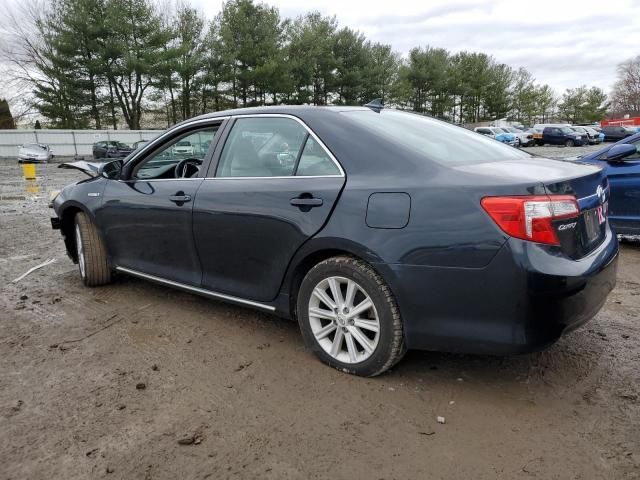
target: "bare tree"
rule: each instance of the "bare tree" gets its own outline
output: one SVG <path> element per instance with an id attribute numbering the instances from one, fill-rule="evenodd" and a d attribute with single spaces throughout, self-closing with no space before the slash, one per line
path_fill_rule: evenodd
<path id="1" fill-rule="evenodd" d="M 18 123 L 23 122 L 29 118 L 37 115 L 36 100 L 32 94 L 33 86 L 40 82 L 48 85 L 52 90 L 56 90 L 57 84 L 56 79 L 48 78 L 41 73 L 51 66 L 44 53 L 47 47 L 42 30 L 45 24 L 44 19 L 49 9 L 49 3 L 42 0 L 27 0 L 6 11 L 2 18 L 0 26 L 0 63 L 2 67 L 0 81 L 3 85 L 3 94 L 7 99 L 13 110 L 13 115 Z"/>
<path id="2" fill-rule="evenodd" d="M 618 65 L 617 69 L 618 79 L 614 85 L 612 95 L 613 110 L 618 114 L 640 114 L 640 54 Z"/>

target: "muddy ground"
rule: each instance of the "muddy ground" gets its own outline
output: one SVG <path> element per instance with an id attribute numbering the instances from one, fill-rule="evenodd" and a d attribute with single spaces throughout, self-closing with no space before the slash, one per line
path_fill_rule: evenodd
<path id="1" fill-rule="evenodd" d="M 267 315 L 121 276 L 109 287 L 91 289 L 81 286 L 76 267 L 64 254 L 62 239 L 49 225 L 48 191 L 83 176 L 80 172 L 60 171 L 53 165 L 38 168 L 38 180 L 27 185 L 14 162 L 0 163 L 0 479 L 102 478 L 143 479 L 196 478 L 305 479 L 309 478 L 428 479 L 639 479 L 640 471 L 640 244 L 622 244 L 617 287 L 599 316 L 543 353 L 507 358 L 412 352 L 390 373 L 374 379 L 355 378 L 322 365 L 304 346 L 296 324 Z M 57 261 L 12 284 L 20 274 L 52 257 Z M 435 417 L 445 416 L 446 424 L 438 424 Z"/>

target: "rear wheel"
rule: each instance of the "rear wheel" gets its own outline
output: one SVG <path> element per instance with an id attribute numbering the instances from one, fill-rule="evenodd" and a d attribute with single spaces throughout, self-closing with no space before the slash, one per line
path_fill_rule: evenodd
<path id="1" fill-rule="evenodd" d="M 380 275 L 364 261 L 348 257 L 333 257 L 318 264 L 308 272 L 301 284 L 297 302 L 298 319 L 305 342 L 323 362 L 345 372 L 368 377 L 380 374 L 390 368 L 401 359 L 405 352 L 402 321 L 394 296 Z"/>
<path id="2" fill-rule="evenodd" d="M 573 147 L 574 145 L 574 141 L 570 139 L 569 139 L 565 141 L 565 146 L 568 147 Z"/>
<path id="3" fill-rule="evenodd" d="M 109 267 L 105 248 L 96 227 L 85 213 L 80 212 L 75 215 L 75 225 L 74 230 L 77 256 L 80 275 L 84 284 L 91 287 L 110 283 L 111 279 L 111 271 Z"/>

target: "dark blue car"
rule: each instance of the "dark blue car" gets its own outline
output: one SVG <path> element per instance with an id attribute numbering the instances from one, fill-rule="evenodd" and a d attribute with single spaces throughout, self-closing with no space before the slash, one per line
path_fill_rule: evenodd
<path id="1" fill-rule="evenodd" d="M 69 256 L 78 264 L 82 281 L 89 287 L 109 283 L 115 274 L 131 275 L 212 298 L 251 307 L 297 320 L 306 343 L 323 361 L 343 371 L 366 376 L 378 375 L 397 363 L 408 348 L 476 353 L 509 354 L 539 350 L 596 315 L 615 285 L 618 245 L 607 220 L 609 184 L 601 168 L 536 157 L 459 127 L 422 116 L 388 109 L 343 107 L 269 107 L 220 112 L 191 119 L 173 127 L 124 159 L 99 165 L 81 162 L 64 166 L 84 170 L 92 177 L 63 189 L 54 200 L 53 227 L 61 229 Z M 190 158 L 166 156 L 178 141 L 198 146 Z"/>
<path id="2" fill-rule="evenodd" d="M 598 165 L 603 167 L 608 178 L 611 190 L 611 195 L 609 205 L 609 220 L 616 233 L 624 235 L 640 235 L 640 133 L 636 133 L 602 149 L 590 154 L 575 158 L 580 162 Z"/>

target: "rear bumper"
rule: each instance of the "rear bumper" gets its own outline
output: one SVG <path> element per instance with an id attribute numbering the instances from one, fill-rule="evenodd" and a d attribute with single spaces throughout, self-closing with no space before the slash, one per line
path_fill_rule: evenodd
<path id="1" fill-rule="evenodd" d="M 487 268 L 470 269 L 396 265 L 385 265 L 390 269 L 391 287 L 397 297 L 403 319 L 408 348 L 466 353 L 497 354 L 514 354 L 540 350 L 557 340 L 563 333 L 578 327 L 593 317 L 603 306 L 609 293 L 615 287 L 618 247 L 615 235 L 609 229 L 606 239 L 596 250 L 580 260 L 570 260 L 559 253 L 557 249 L 510 238 Z"/>

